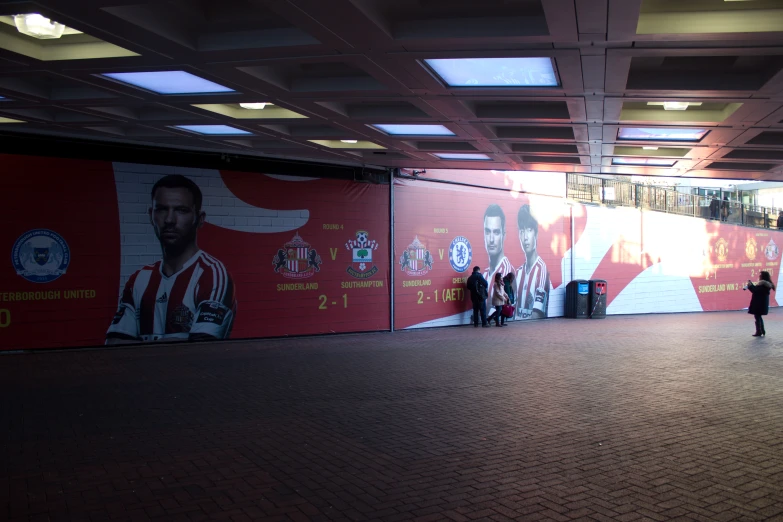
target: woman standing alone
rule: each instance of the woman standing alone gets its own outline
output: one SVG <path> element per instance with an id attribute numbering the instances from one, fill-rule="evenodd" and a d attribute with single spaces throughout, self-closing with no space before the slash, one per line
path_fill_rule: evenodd
<path id="1" fill-rule="evenodd" d="M 752 336 L 765 336 L 764 322 L 762 316 L 768 314 L 770 292 L 777 289 L 772 282 L 768 271 L 761 271 L 759 275 L 760 279 L 756 284 L 748 279 L 747 289 L 752 293 L 751 301 L 748 309 L 748 313 L 753 314 L 755 319 L 756 331 Z"/>

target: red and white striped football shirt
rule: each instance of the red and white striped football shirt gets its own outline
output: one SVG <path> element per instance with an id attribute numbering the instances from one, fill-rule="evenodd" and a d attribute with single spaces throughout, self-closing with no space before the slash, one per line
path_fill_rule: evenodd
<path id="1" fill-rule="evenodd" d="M 202 251 L 198 251 L 177 273 L 167 277 L 161 271 L 162 260 L 144 267 L 133 274 L 127 282 L 120 298 L 119 306 L 106 337 L 131 338 L 146 342 L 170 338 L 188 339 L 197 336 L 205 336 L 221 339 L 229 337 L 236 311 L 236 296 L 234 283 L 224 266 L 219 260 Z"/>
<path id="2" fill-rule="evenodd" d="M 543 317 L 547 317 L 548 309 L 548 302 L 550 282 L 548 272 L 546 265 L 539 255 L 529 272 L 526 264 L 517 269 L 518 285 L 516 297 L 517 303 L 517 308 L 516 315 L 518 319 L 530 319 L 535 309 L 544 314 Z"/>
<path id="3" fill-rule="evenodd" d="M 489 285 L 487 303 L 487 309 L 492 308 L 492 298 L 494 294 L 494 278 L 496 273 L 500 273 L 501 277 L 505 277 L 508 273 L 515 273 L 515 270 L 513 266 L 505 255 L 498 264 L 493 272 L 490 275 L 490 268 L 485 269 L 483 274 Z"/>

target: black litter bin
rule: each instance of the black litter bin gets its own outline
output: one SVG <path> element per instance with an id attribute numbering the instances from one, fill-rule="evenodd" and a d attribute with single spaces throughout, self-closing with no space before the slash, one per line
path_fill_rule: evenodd
<path id="1" fill-rule="evenodd" d="M 568 283 L 566 287 L 566 295 L 564 316 L 567 318 L 588 318 L 589 314 L 589 281 L 585 280 L 573 280 Z"/>
<path id="2" fill-rule="evenodd" d="M 607 284 L 606 280 L 589 280 L 589 309 L 590 307 L 589 317 L 594 319 L 597 318 L 606 318 Z"/>

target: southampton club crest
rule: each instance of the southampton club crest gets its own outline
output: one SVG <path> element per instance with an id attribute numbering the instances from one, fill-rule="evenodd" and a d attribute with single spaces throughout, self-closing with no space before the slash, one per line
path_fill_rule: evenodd
<path id="1" fill-rule="evenodd" d="M 399 261 L 402 271 L 411 276 L 418 276 L 425 275 L 433 266 L 433 259 L 431 254 L 420 241 L 416 235 L 413 241 L 402 254 Z"/>
<path id="2" fill-rule="evenodd" d="M 53 231 L 46 229 L 34 229 L 23 234 L 17 239 L 12 248 L 12 261 L 17 274 L 31 282 L 38 283 L 50 283 L 65 274 L 70 262 L 70 251 L 67 243 L 60 235 Z"/>
<path id="3" fill-rule="evenodd" d="M 773 261 L 777 259 L 779 255 L 779 250 L 777 246 L 774 241 L 775 240 L 771 240 L 766 246 L 764 252 L 766 259 L 770 261 Z"/>
<path id="4" fill-rule="evenodd" d="M 469 267 L 472 260 L 472 249 L 469 240 L 461 235 L 453 239 L 449 248 L 449 262 L 454 270 L 461 273 L 466 271 Z"/>
<path id="5" fill-rule="evenodd" d="M 322 261 L 321 256 L 306 242 L 297 233 L 292 240 L 286 243 L 282 248 L 278 249 L 277 253 L 273 258 L 274 272 L 281 273 L 285 277 L 295 279 L 302 279 L 311 277 L 315 272 L 319 272 Z"/>
<path id="6" fill-rule="evenodd" d="M 369 240 L 369 235 L 367 231 L 360 230 L 356 232 L 356 239 L 351 239 L 347 241 L 345 245 L 346 249 L 352 252 L 352 265 L 347 270 L 348 274 L 355 278 L 362 279 L 368 279 L 378 272 L 377 266 L 373 265 L 373 251 L 378 250 L 378 243 L 374 240 Z"/>

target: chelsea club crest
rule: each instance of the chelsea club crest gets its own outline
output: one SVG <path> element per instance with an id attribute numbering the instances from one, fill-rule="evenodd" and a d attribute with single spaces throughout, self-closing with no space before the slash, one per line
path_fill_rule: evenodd
<path id="1" fill-rule="evenodd" d="M 469 268 L 472 258 L 472 249 L 469 240 L 463 236 L 459 236 L 454 238 L 449 247 L 449 261 L 453 269 L 457 272 L 464 272 Z"/>
<path id="2" fill-rule="evenodd" d="M 70 262 L 70 251 L 67 243 L 61 236 L 52 230 L 44 229 L 35 229 L 22 234 L 15 242 L 12 249 L 12 261 L 17 274 L 31 282 L 38 283 L 50 283 L 65 274 Z"/>

